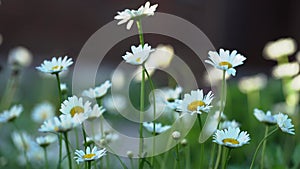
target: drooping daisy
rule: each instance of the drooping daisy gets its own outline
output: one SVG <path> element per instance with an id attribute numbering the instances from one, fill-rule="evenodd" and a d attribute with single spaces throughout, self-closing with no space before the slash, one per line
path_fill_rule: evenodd
<path id="1" fill-rule="evenodd" d="M 73 118 L 72 118 L 70 114 L 66 114 L 65 116 L 64 114 L 57 117 L 55 117 L 51 119 L 46 120 L 41 126 L 38 130 L 41 132 L 58 132 L 62 133 L 67 132 L 71 130 L 81 124 Z M 76 113 L 75 118 L 77 115 Z"/>
<path id="2" fill-rule="evenodd" d="M 241 78 L 238 83 L 238 88 L 239 86 L 240 91 L 246 94 L 254 91 L 258 91 L 266 87 L 267 83 L 267 79 L 266 75 L 262 74 L 257 74 L 257 75 L 246 77 Z"/>
<path id="3" fill-rule="evenodd" d="M 4 123 L 13 121 L 14 120 L 18 117 L 19 117 L 21 113 L 23 110 L 23 109 L 22 105 L 14 105 L 11 109 L 7 110 L 6 110 L 2 113 L 0 115 L 0 123 Z"/>
<path id="4" fill-rule="evenodd" d="M 141 43 L 138 47 L 132 46 L 131 47 L 132 54 L 131 52 L 126 52 L 126 55 L 122 56 L 124 60 L 128 63 L 135 65 L 140 65 L 144 63 L 148 57 L 149 57 L 150 53 L 154 51 L 155 50 L 151 49 L 151 45 L 150 47 L 147 43 L 142 47 Z"/>
<path id="5" fill-rule="evenodd" d="M 240 54 L 237 54 L 237 51 L 235 50 L 230 53 L 230 51 L 228 50 L 220 49 L 219 53 L 214 51 L 210 51 L 208 52 L 209 56 L 207 57 L 211 60 L 205 60 L 206 63 L 210 64 L 218 69 L 226 71 L 229 75 L 231 75 L 235 76 L 236 72 L 237 71 L 233 68 L 235 67 L 243 64 L 243 61 L 247 60 L 245 59 L 247 58 Z"/>
<path id="6" fill-rule="evenodd" d="M 32 114 L 32 118 L 35 122 L 40 123 L 41 123 L 50 118 L 54 117 L 55 111 L 55 109 L 52 104 L 51 104 L 47 102 L 42 102 L 44 103 L 41 103 L 35 106 L 33 110 L 31 116 Z"/>
<path id="7" fill-rule="evenodd" d="M 155 132 L 159 134 L 160 133 L 162 133 L 167 130 L 171 128 L 171 126 L 167 125 L 164 126 L 160 123 L 155 123 Z M 154 133 L 153 122 L 143 122 L 143 126 L 150 132 L 152 133 L 153 131 Z"/>
<path id="8" fill-rule="evenodd" d="M 14 144 L 18 149 L 20 151 L 25 151 L 27 152 L 33 149 L 34 149 L 36 143 L 34 141 L 26 132 L 13 132 L 12 135 L 12 140 Z"/>
<path id="9" fill-rule="evenodd" d="M 231 121 L 225 121 L 221 123 L 220 124 L 220 129 L 227 129 L 231 127 L 232 128 L 236 128 L 240 127 L 240 123 L 236 122 L 238 121 L 233 120 Z"/>
<path id="10" fill-rule="evenodd" d="M 104 83 L 99 86 L 95 88 L 91 88 L 87 90 L 85 90 L 82 92 L 82 96 L 88 97 L 92 99 L 95 99 L 103 97 L 107 92 L 108 90 L 111 86 L 111 82 L 108 80 L 107 79 Z"/>
<path id="11" fill-rule="evenodd" d="M 160 90 L 158 91 L 160 92 L 155 92 L 156 102 L 161 103 L 163 103 L 169 107 L 169 108 L 174 110 L 178 106 L 178 102 L 175 101 L 178 100 L 182 91 L 182 88 L 179 86 L 178 85 L 175 89 L 169 88 L 164 88 Z"/>
<path id="12" fill-rule="evenodd" d="M 278 127 L 284 132 L 290 134 L 295 135 L 295 131 L 294 126 L 292 123 L 292 120 L 288 118 L 288 115 L 281 113 L 275 115 L 274 116 L 276 119 Z"/>
<path id="13" fill-rule="evenodd" d="M 66 115 L 69 114 L 70 114 L 72 118 L 77 121 L 81 124 L 86 118 L 87 120 L 87 112 L 91 111 L 91 106 L 90 108 L 91 103 L 88 101 L 87 100 L 84 104 L 82 98 L 78 98 L 78 97 L 74 95 L 75 96 L 70 97 L 61 104 L 60 112 Z"/>
<path id="14" fill-rule="evenodd" d="M 244 144 L 248 144 L 250 140 L 249 134 L 245 131 L 243 131 L 241 132 L 239 128 L 235 128 L 229 127 L 231 128 L 221 130 L 217 130 L 213 137 L 213 142 L 217 143 L 217 144 L 225 146 L 230 148 L 234 148 L 243 146 Z"/>
<path id="15" fill-rule="evenodd" d="M 68 56 L 63 57 L 65 58 L 59 57 L 60 58 L 53 57 L 51 61 L 47 60 L 44 61 L 41 65 L 41 66 L 35 68 L 42 72 L 47 73 L 54 74 L 59 73 L 68 69 L 69 66 L 73 64 L 72 58 L 68 58 Z"/>
<path id="16" fill-rule="evenodd" d="M 105 155 L 106 155 L 106 149 L 102 149 L 98 150 L 97 147 L 94 147 L 91 152 L 91 148 L 89 147 L 87 147 L 85 152 L 82 150 L 76 150 L 75 153 L 76 156 L 74 157 L 76 160 L 76 161 L 78 164 L 82 162 L 90 161 L 94 161 L 98 159 L 99 159 Z"/>
<path id="17" fill-rule="evenodd" d="M 99 117 L 106 111 L 104 107 L 103 109 L 103 106 L 100 106 L 99 108 L 98 104 L 96 104 L 92 107 L 94 108 L 92 109 L 86 113 L 87 117 L 87 120 L 93 120 Z"/>
<path id="18" fill-rule="evenodd" d="M 254 115 L 257 119 L 258 120 L 261 122 L 262 122 L 268 125 L 275 125 L 277 122 L 276 118 L 272 115 L 270 111 L 267 111 L 265 114 L 263 111 L 256 108 L 255 110 L 254 108 Z"/>
<path id="19" fill-rule="evenodd" d="M 184 112 L 193 114 L 195 113 L 202 114 L 202 112 L 208 112 L 212 106 L 210 105 L 213 99 L 213 96 L 212 91 L 209 91 L 206 96 L 205 94 L 204 96 L 203 91 L 198 89 L 196 90 L 191 91 L 191 94 L 185 94 L 183 99 L 181 103 L 178 105 L 177 110 Z"/>
<path id="20" fill-rule="evenodd" d="M 266 59 L 277 60 L 277 59 L 282 57 L 291 55 L 292 54 L 296 51 L 296 43 L 294 39 L 290 38 L 283 38 L 275 41 L 268 42 L 265 46 L 263 50 L 263 53 Z"/>
<path id="21" fill-rule="evenodd" d="M 55 142 L 57 139 L 57 137 L 53 135 L 48 135 L 44 136 L 41 136 L 36 138 L 36 142 L 42 147 L 46 147 L 50 145 L 50 144 Z"/>
<path id="22" fill-rule="evenodd" d="M 128 22 L 126 28 L 129 30 L 133 24 L 134 22 L 134 20 L 138 20 L 143 17 L 146 16 L 150 16 L 154 15 L 154 13 L 158 5 L 159 4 L 157 4 L 150 6 L 150 2 L 146 2 L 145 5 L 146 6 L 142 6 L 137 10 L 133 10 L 125 9 L 124 11 L 120 12 L 117 13 L 119 14 L 115 16 L 114 19 L 119 20 L 118 25 Z"/>

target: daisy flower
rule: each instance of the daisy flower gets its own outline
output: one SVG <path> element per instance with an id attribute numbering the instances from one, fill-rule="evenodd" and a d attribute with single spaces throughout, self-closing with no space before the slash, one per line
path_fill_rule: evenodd
<path id="1" fill-rule="evenodd" d="M 226 71 L 229 75 L 231 75 L 235 76 L 236 72 L 237 71 L 233 68 L 235 67 L 243 64 L 243 61 L 247 60 L 245 59 L 247 58 L 240 54 L 237 54 L 237 51 L 235 50 L 230 53 L 230 51 L 228 50 L 220 49 L 219 53 L 214 51 L 210 51 L 208 52 L 209 56 L 207 57 L 211 60 L 205 60 L 206 63 L 210 64 L 218 69 Z"/>
<path id="2" fill-rule="evenodd" d="M 65 58 L 59 57 L 58 59 L 55 57 L 53 57 L 51 61 L 47 60 L 44 61 L 41 65 L 41 66 L 35 68 L 42 72 L 47 73 L 54 74 L 59 73 L 68 69 L 69 66 L 73 64 L 72 58 L 68 58 L 68 56 L 63 57 Z"/>
<path id="3" fill-rule="evenodd" d="M 47 135 L 45 136 L 41 136 L 36 138 L 36 142 L 42 147 L 46 147 L 52 143 L 54 143 L 57 139 L 57 137 L 53 135 Z"/>
<path id="4" fill-rule="evenodd" d="M 196 89 L 198 90 L 195 90 L 191 91 L 191 94 L 185 94 L 183 99 L 179 105 L 178 104 L 177 110 L 193 114 L 195 113 L 202 114 L 202 112 L 208 112 L 212 106 L 210 105 L 213 99 L 213 96 L 212 91 L 209 91 L 207 95 L 203 95 L 203 90 Z"/>
<path id="5" fill-rule="evenodd" d="M 266 87 L 267 83 L 267 79 L 266 75 L 262 74 L 257 74 L 257 75 L 246 77 L 241 78 L 238 83 L 238 88 L 239 86 L 240 91 L 246 94 L 254 91 L 258 91 Z"/>
<path id="6" fill-rule="evenodd" d="M 290 38 L 282 38 L 275 41 L 268 42 L 265 46 L 263 50 L 263 53 L 266 59 L 276 60 L 284 56 L 288 56 L 293 54 L 296 50 L 296 43 L 294 39 Z"/>
<path id="7" fill-rule="evenodd" d="M 244 144 L 248 144 L 250 140 L 249 134 L 245 131 L 243 131 L 241 132 L 239 128 L 235 128 L 229 127 L 231 128 L 221 130 L 217 130 L 213 137 L 213 142 L 217 143 L 217 144 L 225 146 L 230 148 L 234 148 L 243 146 Z"/>
<path id="8" fill-rule="evenodd" d="M 60 112 L 66 115 L 68 114 L 77 121 L 81 124 L 87 117 L 86 113 L 90 111 L 91 111 L 90 102 L 88 101 L 87 100 L 84 104 L 82 98 L 78 98 L 78 97 L 74 95 L 75 96 L 70 97 L 61 104 Z"/>
<path id="9" fill-rule="evenodd" d="M 240 127 L 240 123 L 239 123 L 234 120 L 230 121 L 225 121 L 221 123 L 220 124 L 220 129 L 236 128 Z"/>
<path id="10" fill-rule="evenodd" d="M 78 164 L 82 162 L 90 161 L 94 161 L 98 159 L 99 159 L 105 155 L 106 155 L 106 149 L 102 149 L 98 150 L 97 147 L 94 147 L 91 152 L 91 148 L 89 147 L 87 147 L 85 152 L 82 150 L 76 150 L 75 153 L 76 156 L 74 157 L 76 160 L 76 161 Z"/>
<path id="11" fill-rule="evenodd" d="M 62 133 L 67 132 L 78 126 L 81 123 L 78 123 L 78 121 L 73 119 L 70 114 L 64 115 L 64 114 L 57 117 L 55 117 L 51 119 L 46 120 L 41 126 L 38 130 L 41 132 L 58 132 Z M 76 113 L 75 118 L 77 115 Z"/>
<path id="12" fill-rule="evenodd" d="M 284 113 L 280 113 L 273 116 L 276 118 L 278 127 L 284 132 L 290 134 L 295 135 L 295 131 L 294 126 L 291 122 L 291 119 L 288 118 L 288 115 L 282 114 Z"/>
<path id="13" fill-rule="evenodd" d="M 14 105 L 10 110 L 6 110 L 2 113 L 0 115 L 0 123 L 10 122 L 14 120 L 18 117 L 19 117 L 21 113 L 23 110 L 23 109 L 22 105 Z"/>
<path id="14" fill-rule="evenodd" d="M 167 130 L 171 128 L 171 126 L 167 125 L 164 126 L 160 123 L 155 123 L 155 132 L 158 133 L 162 133 Z M 143 122 L 143 126 L 150 132 L 152 133 L 154 130 L 153 126 L 153 122 Z"/>
<path id="15" fill-rule="evenodd" d="M 121 12 L 116 12 L 119 14 L 115 16 L 114 19 L 119 20 L 118 25 L 123 24 L 127 22 L 128 22 L 126 28 L 129 30 L 132 26 L 134 22 L 134 20 L 138 20 L 143 17 L 146 16 L 153 16 L 156 9 L 158 5 L 159 4 L 157 4 L 150 6 L 150 2 L 146 2 L 145 5 L 146 6 L 142 6 L 137 10 L 133 10 L 125 9 L 125 10 Z"/>
<path id="16" fill-rule="evenodd" d="M 87 90 L 85 90 L 82 92 L 82 96 L 88 97 L 92 99 L 95 99 L 103 97 L 107 92 L 108 90 L 111 86 L 111 82 L 108 80 L 107 79 L 104 83 L 99 86 L 95 88 L 91 88 Z"/>
<path id="17" fill-rule="evenodd" d="M 51 104 L 47 102 L 43 102 L 45 103 L 41 103 L 35 106 L 33 110 L 31 115 L 33 120 L 34 121 L 38 123 L 41 123 L 50 118 L 54 117 L 55 111 L 55 109 L 52 104 Z"/>
<path id="18" fill-rule="evenodd" d="M 94 108 L 92 109 L 86 113 L 87 117 L 87 120 L 93 120 L 99 117 L 106 111 L 104 107 L 103 109 L 103 106 L 100 106 L 99 108 L 98 104 L 96 104 L 92 107 Z"/>
<path id="19" fill-rule="evenodd" d="M 151 49 L 151 45 L 150 47 L 147 43 L 143 46 L 141 44 L 137 47 L 133 46 L 131 46 L 131 49 L 132 53 L 128 52 L 126 52 L 126 55 L 122 56 L 124 60 L 128 63 L 129 63 L 133 65 L 139 65 L 143 64 L 148 57 L 149 57 L 150 53 L 154 51 L 155 50 Z"/>
<path id="20" fill-rule="evenodd" d="M 299 72 L 299 63 L 295 62 L 290 62 L 292 63 L 287 63 L 278 65 L 274 67 L 272 71 L 272 75 L 276 78 L 279 79 L 287 77 L 292 77 L 298 74 Z"/>
<path id="21" fill-rule="evenodd" d="M 12 140 L 14 144 L 18 149 L 18 150 L 22 151 L 26 151 L 26 152 L 31 150 L 34 149 L 36 143 L 34 141 L 26 132 L 13 132 L 11 136 L 12 136 Z"/>
<path id="22" fill-rule="evenodd" d="M 31 64 L 32 60 L 32 55 L 30 51 L 24 47 L 20 46 L 15 48 L 14 48 L 9 52 L 8 59 L 8 63 L 13 66 L 27 67 Z"/>
<path id="23" fill-rule="evenodd" d="M 254 115 L 257 119 L 258 120 L 261 122 L 262 122 L 268 125 L 275 125 L 277 122 L 276 118 L 272 115 L 270 111 L 267 111 L 265 114 L 263 111 L 256 108 L 255 110 L 254 108 Z"/>

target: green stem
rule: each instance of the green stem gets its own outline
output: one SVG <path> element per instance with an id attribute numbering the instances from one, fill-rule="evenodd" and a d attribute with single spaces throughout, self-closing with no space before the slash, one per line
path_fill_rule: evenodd
<path id="1" fill-rule="evenodd" d="M 59 159 L 57 167 L 57 169 L 61 169 L 62 154 L 62 134 L 60 133 L 58 134 L 59 146 Z"/>
<path id="2" fill-rule="evenodd" d="M 87 163 L 88 169 L 91 169 L 91 161 L 87 161 Z"/>
<path id="3" fill-rule="evenodd" d="M 176 158 L 178 165 L 177 165 L 179 169 L 181 168 L 180 161 L 179 147 L 179 144 L 177 144 L 176 147 L 176 154 L 177 158 Z"/>
<path id="4" fill-rule="evenodd" d="M 72 169 L 72 163 L 70 151 L 69 147 L 69 143 L 68 136 L 67 132 L 62 133 L 64 134 L 65 139 L 65 143 L 67 154 L 69 165 L 69 169 Z"/>
<path id="5" fill-rule="evenodd" d="M 131 169 L 134 169 L 133 159 L 131 157 L 130 160 Z"/>
<path id="6" fill-rule="evenodd" d="M 10 76 L 5 89 L 4 92 L 1 102 L 1 106 L 2 110 L 8 109 L 10 106 L 12 102 L 18 87 L 18 77 L 19 79 L 20 70 L 18 69 L 14 70 L 12 70 L 11 76 Z"/>
<path id="7" fill-rule="evenodd" d="M 76 144 L 76 149 L 79 149 L 79 139 L 78 128 L 76 128 L 74 129 L 76 140 L 75 138 Z"/>
<path id="8" fill-rule="evenodd" d="M 264 159 L 266 144 L 267 140 L 264 140 L 263 143 L 262 152 L 261 163 L 261 167 L 259 168 L 263 169 L 264 167 Z M 268 135 L 268 130 L 269 126 L 267 125 L 266 125 L 264 138 L 265 137 Z"/>
<path id="9" fill-rule="evenodd" d="M 129 169 L 127 167 L 123 162 L 119 156 L 117 155 L 116 154 L 107 144 L 106 146 L 118 160 L 122 166 L 123 168 L 124 169 Z"/>
<path id="10" fill-rule="evenodd" d="M 154 166 L 154 157 L 156 146 L 155 141 L 156 127 L 155 123 L 156 115 L 156 104 L 155 91 L 154 93 L 155 87 L 151 78 L 151 77 L 148 72 L 146 68 L 143 63 L 143 69 L 144 69 L 150 84 L 151 92 L 153 99 L 153 120 L 154 118 L 153 125 L 153 130 L 152 134 L 153 138 L 153 149 L 151 161 L 151 165 Z"/>
<path id="11" fill-rule="evenodd" d="M 143 48 L 144 44 L 144 40 L 142 28 L 141 20 L 138 20 L 136 21 L 138 30 L 140 43 L 142 46 Z"/>
<path id="12" fill-rule="evenodd" d="M 110 165 L 109 154 L 107 154 L 105 158 L 106 158 L 106 168 L 109 169 L 110 169 Z"/>
<path id="13" fill-rule="evenodd" d="M 230 154 L 232 150 L 231 148 L 227 148 L 224 159 L 225 160 L 222 168 L 225 169 L 227 168 L 227 166 L 230 156 Z"/>
<path id="14" fill-rule="evenodd" d="M 226 72 L 225 70 L 223 71 L 222 84 L 221 98 L 221 102 L 220 111 L 219 109 L 220 113 L 218 119 L 218 120 L 220 123 L 221 113 L 223 113 L 225 107 L 226 97 L 226 80 L 225 78 Z"/>
<path id="15" fill-rule="evenodd" d="M 203 164 L 204 150 L 204 143 L 201 143 L 200 148 L 200 168 L 204 166 L 202 166 Z M 203 127 L 201 119 L 201 115 L 199 114 L 197 114 L 198 124 L 199 122 L 200 134 L 202 131 L 202 127 Z"/>
<path id="16" fill-rule="evenodd" d="M 213 167 L 214 158 L 215 154 L 216 144 L 213 144 L 213 146 L 211 150 L 210 158 L 209 165 L 209 169 L 212 169 Z"/>
<path id="17" fill-rule="evenodd" d="M 218 147 L 218 152 L 216 161 L 214 169 L 218 169 L 219 164 L 221 156 L 222 151 L 222 147 L 220 144 Z"/>
<path id="18" fill-rule="evenodd" d="M 140 156 L 139 169 L 142 169 L 143 168 L 143 164 L 141 160 L 141 159 L 143 155 L 143 129 L 144 113 L 144 100 L 145 84 L 145 71 L 143 66 L 142 73 L 141 90 L 140 88 L 141 92 L 140 97 L 140 122 L 139 135 L 140 139 L 139 146 L 139 152 Z"/>
<path id="19" fill-rule="evenodd" d="M 278 126 L 277 128 L 273 130 L 266 136 L 262 139 L 257 147 L 255 152 L 251 163 L 250 168 L 251 169 L 253 168 L 254 162 L 256 158 L 258 151 L 261 145 L 263 144 L 264 140 L 265 140 L 274 133 L 278 130 Z"/>
<path id="20" fill-rule="evenodd" d="M 85 150 L 87 148 L 87 144 L 86 135 L 84 124 L 82 122 L 82 131 L 84 139 L 84 144 Z"/>
<path id="21" fill-rule="evenodd" d="M 44 151 L 45 164 L 45 168 L 48 169 L 49 167 L 47 154 L 47 150 L 46 147 L 43 147 Z"/>
<path id="22" fill-rule="evenodd" d="M 60 104 L 63 102 L 61 89 L 60 84 L 60 80 L 59 73 L 55 73 L 55 74 L 57 81 L 58 90 L 59 94 L 60 101 L 59 105 Z"/>

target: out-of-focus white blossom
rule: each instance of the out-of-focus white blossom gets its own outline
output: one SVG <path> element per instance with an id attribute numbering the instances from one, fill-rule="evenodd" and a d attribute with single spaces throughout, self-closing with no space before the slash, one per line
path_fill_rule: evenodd
<path id="1" fill-rule="evenodd" d="M 292 54 L 296 51 L 296 43 L 294 39 L 290 38 L 283 38 L 275 41 L 268 42 L 265 46 L 263 50 L 263 53 L 266 59 L 276 60 L 281 57 L 286 56 L 288 56 Z"/>
<path id="2" fill-rule="evenodd" d="M 279 79 L 285 77 L 291 77 L 297 75 L 299 72 L 299 63 L 295 62 L 291 62 L 293 63 L 288 63 L 279 65 L 275 67 L 272 71 L 272 73 L 274 77 Z"/>
<path id="3" fill-rule="evenodd" d="M 265 87 L 267 83 L 267 76 L 263 74 L 257 74 L 257 75 L 246 77 L 241 78 L 238 83 L 238 86 L 241 92 L 246 93 L 246 94 L 251 92 L 260 90 L 264 88 L 266 88 Z"/>
<path id="4" fill-rule="evenodd" d="M 27 67 L 31 64 L 32 60 L 32 55 L 30 51 L 26 48 L 22 46 L 18 46 L 9 51 L 8 58 L 8 63 L 13 66 L 22 67 Z"/>

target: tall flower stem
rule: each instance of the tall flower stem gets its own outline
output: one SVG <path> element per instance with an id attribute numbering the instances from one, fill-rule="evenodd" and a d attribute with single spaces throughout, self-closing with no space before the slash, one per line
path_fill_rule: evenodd
<path id="1" fill-rule="evenodd" d="M 216 161 L 214 169 L 218 169 L 219 164 L 221 157 L 222 151 L 222 147 L 220 144 L 218 147 L 218 152 Z"/>
<path id="2" fill-rule="evenodd" d="M 261 165 L 260 168 L 263 169 L 264 167 L 264 159 L 266 144 L 267 140 L 266 138 L 263 142 L 262 153 L 261 161 Z M 268 133 L 269 126 L 267 125 L 266 125 L 264 138 L 265 137 L 269 134 Z"/>
<path id="3" fill-rule="evenodd" d="M 118 160 L 119 161 L 123 168 L 124 169 L 129 169 L 127 167 L 118 155 L 116 155 L 116 154 L 107 144 L 106 146 L 110 151 Z"/>
<path id="4" fill-rule="evenodd" d="M 88 169 L 91 169 L 91 161 L 87 161 L 87 163 Z"/>
<path id="5" fill-rule="evenodd" d="M 201 165 L 203 165 L 203 161 L 204 151 L 204 143 L 200 143 L 200 167 L 204 167 Z M 201 115 L 199 114 L 197 114 L 198 124 L 199 122 L 200 134 L 202 131 L 202 129 L 203 125 L 202 127 Z"/>
<path id="6" fill-rule="evenodd" d="M 18 86 L 19 83 L 18 83 L 20 71 L 19 69 L 13 69 L 8 81 L 5 89 L 4 92 L 1 102 L 1 106 L 0 108 L 4 110 L 5 109 L 9 108 L 11 103 L 13 100 L 15 94 L 17 90 Z"/>
<path id="7" fill-rule="evenodd" d="M 139 35 L 139 39 L 140 43 L 142 46 L 143 48 L 144 44 L 144 40 L 142 27 L 141 20 L 138 20 L 136 21 Z"/>
<path id="8" fill-rule="evenodd" d="M 62 135 L 63 134 L 59 133 L 58 133 L 57 137 L 58 135 L 59 147 L 59 159 L 57 167 L 57 169 L 61 169 L 62 154 Z"/>
<path id="9" fill-rule="evenodd" d="M 69 165 L 69 169 L 72 169 L 72 163 L 70 151 L 69 147 L 69 143 L 68 136 L 67 132 L 62 133 L 64 134 L 65 140 L 64 138 L 65 142 L 65 143 L 67 154 Z"/>
<path id="10" fill-rule="evenodd" d="M 142 74 L 141 88 L 140 91 L 141 89 L 140 100 L 140 118 L 139 135 L 140 139 L 139 146 L 139 154 L 140 156 L 139 169 L 142 169 L 143 167 L 143 163 L 141 159 L 142 157 L 143 159 L 143 141 L 144 143 L 143 136 L 143 129 L 144 113 L 144 100 L 145 84 L 145 71 L 143 67 Z"/>
<path id="11" fill-rule="evenodd" d="M 84 139 L 84 146 L 86 150 L 87 147 L 87 142 L 85 128 L 83 122 L 82 125 L 82 131 Z"/>
<path id="12" fill-rule="evenodd" d="M 62 98 L 62 94 L 60 84 L 60 80 L 59 73 L 55 73 L 55 77 L 56 75 L 58 89 L 60 101 L 59 104 L 61 104 L 63 100 Z"/>
<path id="13" fill-rule="evenodd" d="M 153 149 L 151 161 L 151 164 L 153 167 L 154 163 L 154 157 L 156 146 L 155 139 L 156 129 L 156 125 L 155 121 L 156 117 L 156 104 L 155 91 L 154 93 L 155 87 L 151 78 L 151 77 L 148 72 L 143 63 L 143 69 L 144 69 L 150 84 L 151 92 L 153 99 L 153 120 L 154 118 L 153 125 L 153 130 L 152 134 L 153 138 L 153 143 L 152 147 Z"/>
<path id="14" fill-rule="evenodd" d="M 177 156 L 176 160 L 178 165 L 177 164 L 178 168 L 179 169 L 181 169 L 180 160 L 179 148 L 179 144 L 177 144 L 176 147 L 176 156 Z"/>
<path id="15" fill-rule="evenodd" d="M 47 148 L 45 147 L 43 147 L 44 152 L 45 164 L 45 169 L 48 169 L 49 167 L 47 153 Z"/>
<path id="16" fill-rule="evenodd" d="M 230 154 L 232 150 L 231 148 L 226 148 L 225 150 L 224 148 L 224 153 L 223 162 L 222 169 L 226 169 L 227 167 L 228 162 L 230 157 Z"/>
<path id="17" fill-rule="evenodd" d="M 275 127 L 277 128 L 273 130 L 269 133 L 267 134 L 269 135 L 267 135 L 262 139 L 257 147 L 255 152 L 251 163 L 250 168 L 251 169 L 253 168 L 254 162 L 256 158 L 258 151 L 260 147 L 266 139 L 278 130 L 278 127 Z"/>

